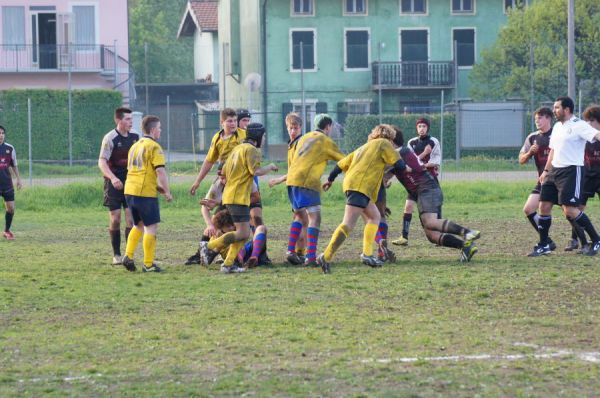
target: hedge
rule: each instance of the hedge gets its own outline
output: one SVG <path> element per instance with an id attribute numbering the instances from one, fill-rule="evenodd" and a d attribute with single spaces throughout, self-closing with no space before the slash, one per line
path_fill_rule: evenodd
<path id="1" fill-rule="evenodd" d="M 64 90 L 30 89 L 32 90 L 12 90 L 0 91 L 0 124 L 6 127 L 7 131 L 6 141 L 15 146 L 20 159 L 27 160 L 28 144 L 28 114 L 27 99 L 31 98 L 32 108 L 32 157 L 36 160 L 65 160 L 69 159 L 68 126 L 68 92 Z M 122 104 L 122 95 L 118 90 L 72 90 L 72 148 L 74 160 L 97 159 L 102 136 L 114 127 L 113 113 L 115 108 Z"/>

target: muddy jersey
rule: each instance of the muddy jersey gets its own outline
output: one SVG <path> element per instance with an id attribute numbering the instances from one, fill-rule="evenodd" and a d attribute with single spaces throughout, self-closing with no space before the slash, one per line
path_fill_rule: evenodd
<path id="1" fill-rule="evenodd" d="M 584 162 L 585 162 L 586 169 L 594 173 L 595 176 L 600 176 L 600 141 L 596 141 L 592 143 L 588 142 L 585 148 Z"/>
<path id="2" fill-rule="evenodd" d="M 431 163 L 437 165 L 433 167 L 427 167 L 434 177 L 438 175 L 438 169 L 441 162 L 441 150 L 439 142 L 436 138 L 427 135 L 423 137 L 418 136 L 413 138 L 408 141 L 408 145 L 414 152 L 418 156 L 422 154 L 429 145 L 432 149 L 430 153 L 421 159 L 424 164 Z"/>
<path id="3" fill-rule="evenodd" d="M 13 185 L 12 178 L 10 170 L 11 167 L 16 167 L 17 165 L 16 152 L 13 146 L 5 142 L 0 145 L 0 191 L 9 191 L 13 189 Z"/>
<path id="4" fill-rule="evenodd" d="M 139 141 L 139 136 L 137 133 L 130 131 L 127 136 L 120 135 L 115 128 L 103 137 L 99 158 L 107 160 L 108 165 L 112 173 L 124 182 L 127 176 L 127 171 L 128 153 L 133 144 Z"/>
<path id="5" fill-rule="evenodd" d="M 400 156 L 407 166 L 411 168 L 411 173 L 404 170 L 400 172 L 394 169 L 393 173 L 409 193 L 416 195 L 424 190 L 436 187 L 438 184 L 434 177 L 428 169 L 424 167 L 423 163 L 419 159 L 413 150 L 409 147 L 404 146 L 397 149 Z"/>
<path id="6" fill-rule="evenodd" d="M 552 132 L 552 128 L 548 132 L 544 133 L 538 130 L 528 135 L 520 152 L 521 153 L 527 153 L 534 144 L 538 144 L 538 151 L 533 155 L 534 161 L 538 172 L 538 176 L 542 174 L 546 165 L 550 151 L 549 145 Z"/>

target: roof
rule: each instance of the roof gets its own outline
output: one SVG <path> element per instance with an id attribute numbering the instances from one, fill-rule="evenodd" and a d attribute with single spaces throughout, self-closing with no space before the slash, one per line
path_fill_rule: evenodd
<path id="1" fill-rule="evenodd" d="M 178 38 L 184 36 L 193 36 L 196 29 L 197 29 L 203 32 L 217 32 L 218 28 L 218 0 L 189 0 L 181 21 L 177 36 Z"/>

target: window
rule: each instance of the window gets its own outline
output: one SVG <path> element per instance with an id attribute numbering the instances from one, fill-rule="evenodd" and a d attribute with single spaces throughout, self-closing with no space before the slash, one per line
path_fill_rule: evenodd
<path id="1" fill-rule="evenodd" d="M 92 5 L 78 5 L 72 7 L 75 22 L 74 37 L 74 44 L 77 45 L 77 49 L 82 50 L 94 50 L 96 43 L 96 26 L 95 7 Z"/>
<path id="2" fill-rule="evenodd" d="M 401 14 L 422 14 L 426 13 L 426 0 L 401 0 Z"/>
<path id="3" fill-rule="evenodd" d="M 504 4 L 504 11 L 506 14 L 509 10 L 514 9 L 522 9 L 527 4 L 527 0 L 503 0 Z"/>
<path id="4" fill-rule="evenodd" d="M 314 0 L 292 0 L 292 15 L 309 16 L 314 15 Z"/>
<path id="5" fill-rule="evenodd" d="M 414 100 L 410 101 L 399 101 L 399 112 L 404 114 L 413 113 L 417 113 L 421 114 L 426 113 L 432 111 L 430 102 L 427 100 Z"/>
<path id="6" fill-rule="evenodd" d="M 474 4 L 475 0 L 451 0 L 452 8 L 452 13 L 474 13 Z"/>
<path id="7" fill-rule="evenodd" d="M 25 8 L 21 6 L 3 6 L 2 10 L 3 44 L 8 45 L 25 45 Z"/>
<path id="8" fill-rule="evenodd" d="M 347 104 L 347 113 L 349 116 L 354 115 L 361 115 L 370 114 L 370 102 L 356 101 L 348 101 Z"/>
<path id="9" fill-rule="evenodd" d="M 404 62 L 408 61 L 411 62 L 424 62 L 428 61 L 428 31 L 419 29 L 420 30 L 401 30 L 400 34 L 401 48 L 401 60 Z"/>
<path id="10" fill-rule="evenodd" d="M 368 70 L 370 62 L 369 57 L 369 30 L 345 30 L 345 69 L 347 70 L 351 69 L 360 70 Z"/>
<path id="11" fill-rule="evenodd" d="M 291 31 L 291 70 L 294 71 L 305 70 L 316 71 L 316 32 L 312 28 L 307 30 L 297 30 Z"/>
<path id="12" fill-rule="evenodd" d="M 367 11 L 367 1 L 369 0 L 343 0 L 345 5 L 344 8 L 344 13 L 347 14 L 351 14 L 366 15 Z"/>
<path id="13" fill-rule="evenodd" d="M 459 67 L 469 67 L 474 65 L 475 61 L 475 29 L 454 29 L 453 32 L 453 41 L 456 41 L 456 55 L 457 63 Z"/>
<path id="14" fill-rule="evenodd" d="M 308 132 L 313 130 L 314 126 L 311 125 L 316 115 L 316 106 L 317 100 L 305 100 L 305 107 L 306 117 L 303 124 L 303 131 Z M 302 105 L 301 101 L 293 100 L 292 101 L 293 106 L 292 111 L 298 113 L 302 119 L 304 116 L 302 110 Z"/>

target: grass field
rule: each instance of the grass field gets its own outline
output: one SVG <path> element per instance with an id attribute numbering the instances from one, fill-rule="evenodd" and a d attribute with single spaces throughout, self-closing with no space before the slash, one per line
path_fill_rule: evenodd
<path id="1" fill-rule="evenodd" d="M 110 258 L 106 211 L 100 206 L 101 182 L 91 185 L 75 185 L 59 188 L 36 188 L 19 192 L 14 227 L 17 241 L 0 243 L 0 396 L 386 396 L 390 397 L 471 396 L 597 396 L 600 386 L 600 259 L 561 252 L 535 259 L 524 257 L 536 241 L 531 227 L 520 213 L 531 184 L 444 184 L 446 217 L 481 230 L 480 251 L 469 265 L 459 264 L 457 251 L 439 248 L 427 243 L 417 220 L 413 222 L 409 247 L 397 251 L 399 262 L 373 270 L 356 262 L 361 243 L 360 231 L 354 231 L 334 262 L 331 275 L 323 275 L 317 270 L 283 265 L 290 213 L 284 189 L 264 189 L 265 219 L 270 229 L 269 252 L 276 265 L 237 275 L 221 275 L 216 267 L 184 266 L 183 261 L 196 250 L 201 222 L 195 200 L 186 194 L 187 184 L 174 189 L 176 201 L 163 204 L 156 257 L 167 271 L 163 274 L 128 273 L 121 267 L 108 266 Z M 338 183 L 325 196 L 320 248 L 324 247 L 342 216 L 343 197 Z M 396 183 L 388 197 L 392 214 L 391 237 L 398 235 L 404 195 Z M 567 240 L 567 224 L 556 208 L 552 234 L 560 249 Z M 590 216 L 600 226 L 598 202 L 590 203 Z"/>

